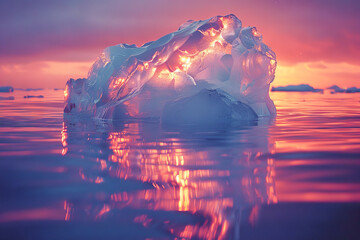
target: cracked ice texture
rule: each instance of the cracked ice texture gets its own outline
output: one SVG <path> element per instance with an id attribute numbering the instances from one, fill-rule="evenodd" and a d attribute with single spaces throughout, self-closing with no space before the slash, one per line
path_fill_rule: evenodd
<path id="1" fill-rule="evenodd" d="M 111 118 L 119 112 L 123 115 L 136 118 L 151 117 L 160 117 L 165 104 L 180 98 L 186 98 L 194 95 L 205 89 L 221 91 L 233 101 L 242 103 L 251 107 L 259 118 L 277 114 L 275 107 L 269 96 L 270 83 L 274 80 L 276 65 L 276 55 L 267 45 L 262 42 L 262 36 L 255 27 L 242 27 L 242 22 L 233 14 L 225 16 L 217 16 L 206 20 L 185 22 L 177 31 L 166 35 L 155 41 L 146 43 L 139 48 L 135 45 L 121 44 L 106 48 L 93 65 L 86 79 L 70 80 L 66 83 L 65 94 L 65 113 L 87 112 L 98 118 Z"/>

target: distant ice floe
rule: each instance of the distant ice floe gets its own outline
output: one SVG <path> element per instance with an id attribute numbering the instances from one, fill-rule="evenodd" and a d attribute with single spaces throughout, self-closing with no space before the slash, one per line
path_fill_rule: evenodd
<path id="1" fill-rule="evenodd" d="M 65 88 L 65 114 L 87 113 L 97 118 L 107 119 L 120 118 L 156 118 L 168 123 L 175 123 L 182 122 L 186 124 L 211 122 L 235 120 L 274 116 L 276 111 L 273 101 L 269 98 L 269 90 L 270 84 L 274 79 L 277 62 L 275 53 L 262 41 L 262 36 L 255 27 L 242 27 L 242 22 L 233 14 L 225 16 L 217 16 L 206 20 L 185 22 L 177 31 L 166 35 L 155 41 L 146 43 L 139 48 L 135 45 L 121 44 L 106 48 L 91 68 L 87 78 L 68 81 Z"/>
<path id="2" fill-rule="evenodd" d="M 0 86 L 0 92 L 14 92 L 14 88 L 10 86 Z"/>
<path id="3" fill-rule="evenodd" d="M 24 96 L 24 98 L 44 98 L 44 96 L 42 95 L 36 95 L 38 96 L 32 95 L 26 95 L 28 96 Z"/>
<path id="4" fill-rule="evenodd" d="M 15 98 L 13 96 L 5 97 L 0 96 L 0 100 L 14 100 Z"/>
<path id="5" fill-rule="evenodd" d="M 360 92 L 360 88 L 355 87 L 345 88 L 347 89 L 342 88 L 338 87 L 340 86 L 334 85 L 326 89 L 330 89 L 333 91 L 330 93 L 355 93 Z"/>
<path id="6" fill-rule="evenodd" d="M 23 91 L 40 91 L 45 89 L 42 88 L 16 88 L 16 90 Z"/>
<path id="7" fill-rule="evenodd" d="M 333 86 L 326 88 L 332 90 L 333 90 L 332 93 L 339 92 L 345 92 L 345 89 L 338 87 L 340 86 L 334 85 Z"/>
<path id="8" fill-rule="evenodd" d="M 271 90 L 272 91 L 276 91 L 293 92 L 323 92 L 323 89 L 316 89 L 311 86 L 307 84 L 301 84 L 299 85 L 292 85 L 276 87 L 272 87 Z"/>
<path id="9" fill-rule="evenodd" d="M 348 88 L 344 91 L 347 93 L 355 93 L 360 92 L 360 88 L 355 87 L 352 87 Z"/>

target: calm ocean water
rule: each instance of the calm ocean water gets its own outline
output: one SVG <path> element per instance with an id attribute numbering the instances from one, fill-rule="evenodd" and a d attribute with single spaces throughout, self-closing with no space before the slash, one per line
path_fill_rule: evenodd
<path id="1" fill-rule="evenodd" d="M 44 90 L 35 92 L 18 91 L 0 96 L 14 96 L 16 100 L 0 100 L 0 239 L 360 239 L 360 94 L 300 93 L 270 93 L 278 111 L 276 119 L 259 121 L 241 127 L 206 131 L 164 129 L 155 122 L 112 122 L 63 119 L 63 91 Z M 24 98 L 25 95 L 43 95 L 45 98 Z"/>

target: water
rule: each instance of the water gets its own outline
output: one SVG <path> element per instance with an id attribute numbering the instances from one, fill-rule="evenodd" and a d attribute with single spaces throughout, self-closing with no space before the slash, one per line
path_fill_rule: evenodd
<path id="1" fill-rule="evenodd" d="M 192 129 L 163 129 L 155 122 L 115 122 L 72 120 L 63 120 L 63 91 L 44 90 L 34 92 L 16 91 L 10 95 L 2 92 L 1 96 L 14 96 L 16 100 L 0 100 L 0 239 L 267 239 L 360 239 L 360 94 L 270 93 L 279 112 L 275 120 L 264 120 L 236 128 L 199 131 Z M 43 95 L 44 98 L 24 99 L 23 95 Z"/>

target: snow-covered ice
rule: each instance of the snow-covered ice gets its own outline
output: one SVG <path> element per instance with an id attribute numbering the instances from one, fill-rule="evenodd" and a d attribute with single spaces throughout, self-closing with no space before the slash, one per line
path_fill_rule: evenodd
<path id="1" fill-rule="evenodd" d="M 146 43 L 140 47 L 134 45 L 120 44 L 106 48 L 93 65 L 90 70 L 87 78 L 75 80 L 71 79 L 67 82 L 64 93 L 65 97 L 65 114 L 88 113 L 97 118 L 162 118 L 166 122 L 177 122 L 181 120 L 192 122 L 199 122 L 208 121 L 208 117 L 225 121 L 220 115 L 224 114 L 224 118 L 236 120 L 272 116 L 276 114 L 275 106 L 269 96 L 270 83 L 274 80 L 276 65 L 276 55 L 267 45 L 262 42 L 262 36 L 255 27 L 242 27 L 242 23 L 235 15 L 216 16 L 206 20 L 185 22 L 177 31 L 166 35 L 155 41 Z"/>

